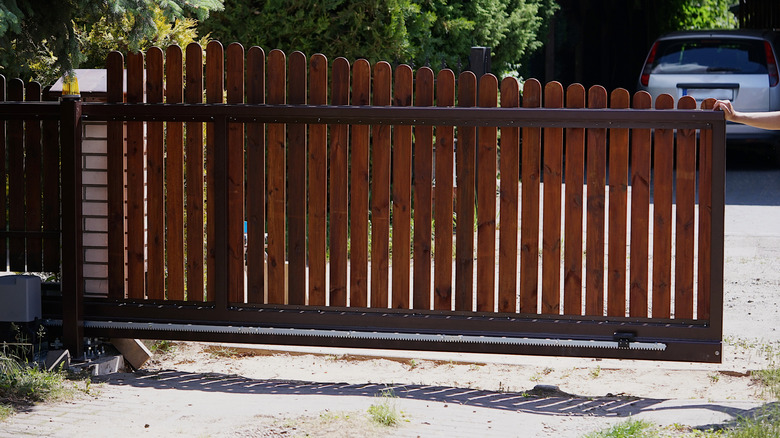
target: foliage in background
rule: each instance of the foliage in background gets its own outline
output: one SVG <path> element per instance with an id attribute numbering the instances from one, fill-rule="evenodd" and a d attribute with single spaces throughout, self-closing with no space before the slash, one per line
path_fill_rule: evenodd
<path id="1" fill-rule="evenodd" d="M 223 0 L 61 0 L 47 3 L 42 8 L 40 0 L 0 0 L 0 73 L 10 77 L 19 77 L 25 80 L 39 80 L 45 83 L 79 66 L 86 57 L 81 53 L 84 33 L 88 36 L 96 23 L 104 22 L 103 29 L 121 30 L 126 34 L 112 35 L 113 41 L 120 40 L 131 50 L 138 50 L 145 39 L 153 39 L 160 33 L 160 23 L 174 23 L 178 20 L 190 18 L 204 20 L 211 11 L 221 9 Z"/>
<path id="2" fill-rule="evenodd" d="M 737 2 L 733 0 L 687 0 L 681 7 L 680 14 L 678 18 L 678 28 L 687 30 L 708 29 L 733 29 L 738 27 L 738 21 L 736 16 L 730 11 L 730 7 L 734 6 Z"/>
<path id="3" fill-rule="evenodd" d="M 208 37 L 198 38 L 197 26 L 198 22 L 193 18 L 184 18 L 171 21 L 166 17 L 163 10 L 155 6 L 150 13 L 155 25 L 150 33 L 141 36 L 138 40 L 133 41 L 129 38 L 136 20 L 133 16 L 127 15 L 118 20 L 110 20 L 105 17 L 94 23 L 81 22 L 77 25 L 77 34 L 81 43 L 81 52 L 83 59 L 79 68 L 105 68 L 105 61 L 109 52 L 116 50 L 126 54 L 131 50 L 145 50 L 154 46 L 165 48 L 171 45 L 178 45 L 183 48 L 193 42 L 198 42 L 205 46 Z"/>
<path id="4" fill-rule="evenodd" d="M 494 71 L 502 73 L 512 70 L 532 51 L 541 46 L 539 37 L 547 21 L 557 7 L 554 0 L 337 0 L 326 2 L 311 0 L 269 0 L 263 3 L 247 0 L 226 0 L 224 11 L 213 14 L 199 26 L 200 33 L 207 33 L 224 43 L 239 42 L 248 46 L 257 45 L 268 50 L 278 48 L 288 53 L 298 50 L 308 55 L 322 53 L 331 59 L 341 55 L 352 61 L 362 57 L 373 63 L 381 60 L 407 62 L 420 66 L 430 64 L 435 70 L 443 66 L 456 67 L 459 62 L 465 67 L 471 46 L 491 46 L 493 55 L 492 65 Z"/>
<path id="5" fill-rule="evenodd" d="M 661 33 L 682 30 L 715 29 L 731 29 L 738 28 L 739 23 L 731 8 L 739 3 L 735 0 L 657 0 L 655 4 L 658 9 L 658 26 Z"/>

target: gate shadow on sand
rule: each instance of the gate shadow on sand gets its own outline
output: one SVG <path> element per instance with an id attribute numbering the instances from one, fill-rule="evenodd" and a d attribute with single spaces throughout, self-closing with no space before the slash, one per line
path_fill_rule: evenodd
<path id="1" fill-rule="evenodd" d="M 679 401 L 672 407 L 663 405 L 666 399 L 643 398 L 626 396 L 611 396 L 595 397 L 567 394 L 552 386 L 539 385 L 528 391 L 516 392 L 504 392 L 442 386 L 382 384 L 375 383 L 357 384 L 275 380 L 258 380 L 235 375 L 211 373 L 192 373 L 173 370 L 110 375 L 104 382 L 112 385 L 195 391 L 244 394 L 344 396 L 363 397 L 391 396 L 399 398 L 535 414 L 555 416 L 582 416 L 627 417 L 650 411 L 690 409 L 709 410 L 723 413 L 735 418 L 756 416 L 776 403 L 770 403 L 761 407 L 750 409 L 737 408 L 716 402 Z"/>

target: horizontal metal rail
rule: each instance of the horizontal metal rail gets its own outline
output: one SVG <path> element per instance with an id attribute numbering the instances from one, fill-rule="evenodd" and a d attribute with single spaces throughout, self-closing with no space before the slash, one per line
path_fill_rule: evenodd
<path id="1" fill-rule="evenodd" d="M 722 112 L 697 110 L 578 109 L 536 108 L 421 107 L 359 106 L 266 105 L 234 104 L 124 104 L 83 103 L 82 108 L 86 120 L 119 121 L 180 121 L 210 122 L 225 118 L 230 122 L 249 122 L 307 124 L 404 125 L 522 127 L 617 128 L 678 129 L 711 129 L 717 123 L 726 123 Z"/>
<path id="2" fill-rule="evenodd" d="M 479 343 L 501 345 L 558 347 L 573 348 L 606 348 L 662 351 L 666 350 L 666 344 L 659 342 L 624 342 L 617 341 L 527 337 L 495 336 L 487 335 L 435 334 L 408 332 L 401 330 L 388 332 L 357 330 L 317 329 L 213 325 L 204 325 L 140 322 L 92 321 L 84 321 L 84 328 L 90 329 L 142 330 L 152 332 L 169 331 L 199 333 L 216 333 L 240 335 L 263 335 L 272 336 L 332 338 L 359 340 L 452 343 Z M 61 320 L 45 320 L 44 324 L 50 326 L 58 326 L 62 324 Z"/>

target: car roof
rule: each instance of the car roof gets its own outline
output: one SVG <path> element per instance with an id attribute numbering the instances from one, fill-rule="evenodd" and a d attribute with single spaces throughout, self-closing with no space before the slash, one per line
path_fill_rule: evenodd
<path id="1" fill-rule="evenodd" d="M 719 37 L 756 39 L 760 39 L 772 41 L 780 34 L 779 30 L 763 30 L 739 29 L 737 30 L 703 30 L 681 31 L 672 32 L 661 36 L 657 40 L 681 39 L 693 37 Z"/>

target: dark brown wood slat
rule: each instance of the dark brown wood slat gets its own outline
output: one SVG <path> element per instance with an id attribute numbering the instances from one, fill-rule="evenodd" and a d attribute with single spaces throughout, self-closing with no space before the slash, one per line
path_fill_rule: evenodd
<path id="1" fill-rule="evenodd" d="M 7 122 L 8 185 L 8 225 L 10 231 L 25 231 L 25 189 L 24 166 L 24 122 L 20 120 L 13 120 Z M 25 259 L 25 238 L 20 236 L 10 236 L 8 240 L 9 252 L 9 270 L 26 272 Z M 8 101 L 20 101 L 24 101 L 24 83 L 19 79 L 13 79 L 8 82 Z"/>
<path id="2" fill-rule="evenodd" d="M 517 312 L 517 284 L 518 224 L 520 151 L 520 128 L 506 127 L 501 129 L 500 194 L 499 272 L 498 283 L 498 312 Z M 501 108 L 516 108 L 520 105 L 519 83 L 515 78 L 504 78 L 501 83 Z"/>
<path id="3" fill-rule="evenodd" d="M 125 297 L 127 266 L 127 254 L 125 250 L 126 237 L 126 221 L 125 210 L 126 190 L 125 157 L 127 150 L 127 145 L 124 138 L 124 122 L 110 121 L 107 124 L 107 183 L 108 217 L 108 296 L 112 299 L 120 299 Z M 124 56 L 118 52 L 110 52 L 107 58 L 107 78 L 106 82 L 107 92 L 107 103 L 124 103 Z"/>
<path id="4" fill-rule="evenodd" d="M 454 156 L 454 128 L 450 126 L 436 126 L 436 145 L 435 176 L 436 180 L 434 213 L 435 218 L 434 305 L 435 310 L 452 310 L 452 285 L 453 243 L 452 239 L 453 229 L 453 178 Z M 439 107 L 449 107 L 455 105 L 455 76 L 451 70 L 445 69 L 438 73 L 436 82 L 437 92 L 436 100 Z"/>
<path id="5" fill-rule="evenodd" d="M 229 123 L 228 128 L 228 236 L 229 302 L 234 303 L 241 303 L 245 302 L 244 282 L 245 278 L 244 269 L 245 265 L 243 232 L 244 226 L 244 196 L 245 178 L 244 157 L 245 151 L 244 142 L 245 136 L 243 123 Z M 242 45 L 237 43 L 232 43 L 226 49 L 226 87 L 227 104 L 244 104 L 244 49 Z"/>
<path id="6" fill-rule="evenodd" d="M 229 292 L 216 287 L 214 280 L 216 269 L 215 260 L 216 253 L 215 228 L 215 215 L 225 213 L 215 211 L 216 198 L 214 178 L 216 174 L 214 167 L 215 159 L 214 155 L 215 135 L 215 128 L 214 123 L 208 123 L 206 129 L 206 146 L 205 150 L 206 170 L 206 268 L 207 275 L 206 286 L 206 300 L 211 301 L 218 301 L 216 295 Z M 224 103 L 224 52 L 222 44 L 217 41 L 211 41 L 206 48 L 205 82 L 206 86 L 206 103 Z"/>
<path id="7" fill-rule="evenodd" d="M 339 124 L 330 126 L 330 227 L 329 243 L 330 247 L 330 285 L 329 289 L 330 305 L 335 306 L 346 306 L 347 302 L 348 202 L 348 166 L 347 162 L 348 152 L 348 125 Z M 345 105 L 349 104 L 350 86 L 350 64 L 345 58 L 337 58 L 332 65 L 331 100 L 331 105 Z"/>
<path id="8" fill-rule="evenodd" d="M 164 131 L 162 122 L 147 122 L 146 168 L 147 182 L 147 295 L 149 299 L 160 300 L 165 298 L 165 233 L 164 200 Z M 160 48 L 152 47 L 146 52 L 146 98 L 148 103 L 162 103 L 164 91 L 163 78 L 164 74 L 163 53 Z"/>
<path id="9" fill-rule="evenodd" d="M 327 213 L 327 126 L 321 124 L 309 125 L 309 300 L 309 305 L 325 306 L 326 302 L 326 294 L 327 288 L 326 281 Z M 311 57 L 310 64 L 310 87 L 309 104 L 314 105 L 327 105 L 328 75 L 328 60 L 323 54 L 316 54 Z"/>
<path id="10" fill-rule="evenodd" d="M 698 210 L 699 216 L 698 239 L 698 258 L 697 305 L 696 318 L 700 320 L 710 320 L 711 295 L 712 287 L 711 282 L 712 244 L 711 240 L 712 232 L 712 161 L 713 131 L 708 129 L 701 129 L 700 134 L 699 157 L 699 171 Z M 704 110 L 712 110 L 714 103 L 714 99 L 706 99 L 700 107 Z"/>
<path id="11" fill-rule="evenodd" d="M 166 177 L 166 231 L 167 289 L 167 298 L 173 300 L 184 300 L 184 265 L 185 261 L 184 256 L 184 153 L 183 124 L 179 122 L 167 122 L 166 127 L 165 165 Z M 182 50 L 179 46 L 173 45 L 166 48 L 166 103 L 184 103 L 183 86 L 183 57 Z"/>
<path id="12" fill-rule="evenodd" d="M 675 256 L 675 293 L 674 318 L 679 319 L 692 319 L 694 315 L 694 266 L 696 167 L 696 129 L 681 129 L 677 131 L 676 190 L 675 197 L 676 201 Z M 678 101 L 677 108 L 683 110 L 696 109 L 696 100 L 690 96 L 685 96 Z"/>
<path id="13" fill-rule="evenodd" d="M 307 201 L 306 168 L 307 160 L 306 125 L 302 124 L 292 124 L 287 126 L 288 132 L 288 234 L 288 258 L 289 262 L 288 281 L 288 303 L 296 305 L 304 305 L 306 298 L 306 211 Z M 288 103 L 293 104 L 306 104 L 307 94 L 307 58 L 302 52 L 294 52 L 289 56 L 288 95 Z"/>
<path id="14" fill-rule="evenodd" d="M 561 203 L 563 160 L 563 128 L 544 128 L 543 176 L 543 199 L 542 274 L 542 289 L 541 314 L 560 314 L 561 226 Z M 562 85 L 557 82 L 550 82 L 545 86 L 544 107 L 549 108 L 564 108 L 564 94 Z"/>
<path id="15" fill-rule="evenodd" d="M 456 261 L 455 310 L 473 310 L 474 244 L 475 173 L 476 149 L 476 129 L 472 127 L 466 127 L 460 126 L 458 132 L 456 166 L 456 212 L 457 223 L 456 234 Z M 458 86 L 458 107 L 476 107 L 477 81 L 473 72 L 465 71 L 459 75 Z"/>
<path id="16" fill-rule="evenodd" d="M 412 146 L 412 131 L 411 126 L 395 126 L 393 130 L 392 165 L 392 264 L 392 304 L 394 308 L 409 309 L 410 299 L 411 203 L 411 168 Z M 407 65 L 399 65 L 395 71 L 393 106 L 411 106 L 413 93 L 413 78 L 412 69 Z"/>
<path id="17" fill-rule="evenodd" d="M 655 129 L 654 156 L 653 194 L 654 210 L 653 233 L 653 268 L 652 299 L 652 318 L 669 318 L 671 313 L 671 273 L 672 239 L 672 214 L 674 147 L 674 130 L 670 129 Z M 656 100 L 655 109 L 673 109 L 675 100 L 669 95 L 660 95 Z"/>
<path id="18" fill-rule="evenodd" d="M 8 181 L 8 169 L 6 166 L 6 154 L 7 150 L 6 137 L 6 120 L 0 120 L 0 183 L 3 187 L 7 187 Z M 7 204 L 8 198 L 5 190 L 0 190 L 0 230 L 6 230 L 8 222 L 7 211 Z M 7 254 L 7 238 L 4 236 L 0 238 L 0 266 L 6 267 L 8 263 Z M 0 74 L 0 102 L 6 101 L 6 80 L 4 76 Z"/>
<path id="19" fill-rule="evenodd" d="M 372 140 L 371 199 L 371 224 L 372 228 L 371 237 L 371 307 L 380 308 L 387 308 L 389 304 L 389 243 L 390 207 L 391 127 L 387 125 L 373 125 L 372 130 Z M 373 106 L 391 106 L 392 80 L 392 70 L 389 64 L 385 62 L 379 62 L 374 66 L 373 89 Z"/>
<path id="20" fill-rule="evenodd" d="M 246 123 L 247 140 L 246 163 L 246 178 L 247 182 L 246 197 L 247 246 L 247 302 L 258 304 L 265 302 L 265 171 L 265 123 Z M 246 91 L 246 100 L 248 104 L 265 104 L 265 53 L 261 47 L 254 46 L 249 48 L 247 52 Z"/>
<path id="21" fill-rule="evenodd" d="M 608 245 L 607 314 L 611 316 L 625 316 L 627 308 L 626 297 L 626 264 L 627 204 L 629 149 L 628 129 L 610 129 L 609 165 L 609 203 L 608 224 L 609 228 Z M 630 95 L 626 89 L 616 89 L 611 94 L 611 108 L 618 109 L 625 109 L 630 107 Z"/>
<path id="22" fill-rule="evenodd" d="M 541 128 L 523 128 L 523 134 L 521 154 L 521 251 L 519 312 L 537 314 L 538 288 L 539 221 L 540 181 Z M 541 106 L 542 98 L 541 84 L 538 80 L 530 79 L 523 86 L 523 108 L 537 108 Z"/>
<path id="23" fill-rule="evenodd" d="M 415 140 L 414 149 L 414 169 L 413 176 L 414 214 L 415 222 L 413 240 L 414 256 L 413 293 L 412 306 L 416 309 L 431 309 L 431 288 L 432 200 L 433 142 L 433 127 L 427 126 L 415 126 L 414 131 Z M 426 66 L 417 71 L 415 83 L 415 105 L 419 107 L 434 106 L 434 75 L 432 70 Z"/>
<path id="24" fill-rule="evenodd" d="M 186 122 L 185 168 L 187 184 L 186 191 L 186 204 L 187 218 L 186 231 L 187 261 L 186 300 L 202 301 L 206 298 L 204 280 L 204 182 L 204 161 L 203 124 L 198 122 Z M 203 54 L 202 47 L 196 43 L 192 43 L 187 46 L 186 53 L 186 78 L 185 101 L 189 103 L 203 103 Z"/>
<path id="25" fill-rule="evenodd" d="M 630 277 L 629 316 L 634 317 L 647 317 L 648 313 L 649 255 L 649 218 L 651 155 L 651 131 L 647 129 L 633 129 L 631 134 L 632 138 L 631 175 L 631 226 L 630 249 Z M 652 99 L 649 93 L 641 91 L 634 94 L 633 109 L 649 109 L 652 105 Z"/>
<path id="26" fill-rule="evenodd" d="M 587 130 L 587 187 L 586 272 L 586 298 L 585 315 L 603 316 L 604 312 L 604 283 L 605 223 L 606 138 L 606 128 L 592 128 Z M 602 86 L 594 86 L 589 89 L 588 102 L 588 108 L 607 108 L 607 92 Z"/>
<path id="27" fill-rule="evenodd" d="M 127 294 L 129 299 L 145 299 L 145 266 L 146 262 L 145 253 L 144 186 L 144 129 L 143 122 L 127 122 L 127 260 L 128 264 L 127 281 Z M 144 85 L 144 56 L 142 52 L 127 54 L 127 103 L 143 103 Z"/>
<path id="28" fill-rule="evenodd" d="M 267 131 L 268 138 L 267 151 L 268 166 L 267 201 L 268 241 L 267 245 L 268 261 L 268 302 L 272 304 L 285 304 L 285 272 L 286 196 L 286 141 L 285 124 L 269 124 Z M 268 54 L 267 69 L 267 103 L 272 104 L 286 104 L 286 56 L 281 50 L 273 50 Z"/>
<path id="29" fill-rule="evenodd" d="M 351 139 L 352 143 L 351 147 L 350 218 L 350 307 L 368 307 L 368 243 L 369 195 L 369 152 L 370 128 L 366 125 L 352 125 Z M 365 59 L 359 59 L 353 65 L 351 105 L 361 106 L 370 104 L 371 66 Z"/>
<path id="30" fill-rule="evenodd" d="M 60 230 L 60 194 L 59 186 L 60 182 L 59 129 L 59 123 L 55 120 L 43 120 L 42 125 L 43 134 L 42 139 L 42 167 L 43 171 L 42 192 L 42 203 L 43 225 L 44 231 L 55 231 Z M 60 254 L 59 235 L 52 237 L 44 237 L 43 244 L 43 263 L 42 268 L 44 272 L 58 272 L 60 268 Z M 4 166 L 4 154 L 0 146 L 0 161 L 3 161 L 3 166 L 0 166 L 0 175 L 5 175 Z M 4 207 L 4 203 L 0 197 L 0 205 Z M 4 137 L 4 133 L 0 131 L 0 137 Z M 5 241 L 1 238 L 0 243 Z M 5 229 L 1 225 L 0 229 Z M 0 248 L 5 247 L 0 244 Z"/>
<path id="31" fill-rule="evenodd" d="M 497 127 L 478 127 L 478 142 L 476 158 L 477 222 L 477 264 L 476 305 L 477 311 L 491 312 L 495 310 L 496 226 L 496 182 L 497 160 Z M 498 85 L 497 78 L 491 74 L 485 74 L 479 79 L 479 107 L 497 107 Z"/>
<path id="32" fill-rule="evenodd" d="M 583 263 L 583 187 L 585 163 L 585 128 L 566 128 L 565 170 L 564 243 L 564 294 L 563 313 L 569 315 L 581 315 L 583 311 L 582 307 Z M 585 108 L 586 96 L 585 88 L 580 84 L 572 84 L 567 88 L 566 99 L 566 108 Z"/>
<path id="33" fill-rule="evenodd" d="M 26 208 L 26 215 L 25 224 L 27 231 L 42 231 L 42 177 L 41 122 L 37 120 L 27 120 L 25 124 L 25 168 L 26 190 L 25 194 Z M 42 238 L 29 235 L 26 239 L 27 271 L 34 272 L 42 272 Z M 25 84 L 25 101 L 30 102 L 41 101 L 41 85 L 35 81 Z"/>

